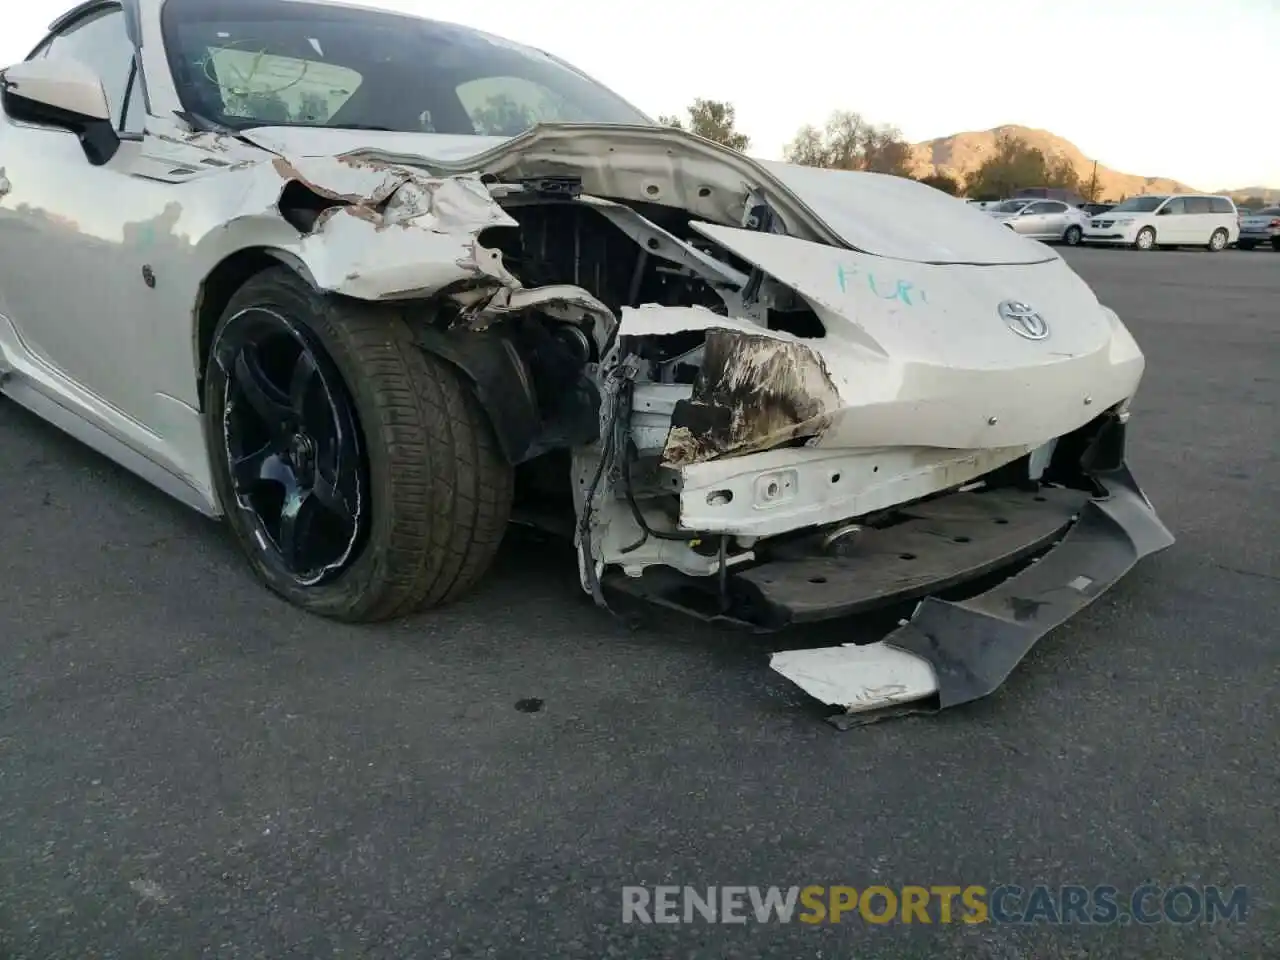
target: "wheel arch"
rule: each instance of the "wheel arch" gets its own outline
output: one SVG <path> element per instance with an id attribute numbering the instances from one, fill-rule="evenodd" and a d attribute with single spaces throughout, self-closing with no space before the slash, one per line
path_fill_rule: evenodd
<path id="1" fill-rule="evenodd" d="M 504 337 L 486 333 L 443 333 L 425 323 L 412 323 L 419 348 L 456 368 L 470 387 L 488 419 L 504 456 L 514 465 L 543 451 L 536 443 L 543 427 L 529 369 L 511 343 Z M 207 273 L 197 292 L 194 322 L 194 359 L 199 409 L 204 410 L 204 382 L 210 349 L 219 322 L 234 294 L 253 277 L 269 269 L 285 265 L 320 293 L 329 296 L 344 296 L 321 290 L 305 262 L 292 252 L 271 246 L 248 246 L 228 254 Z M 404 311 L 429 304 L 429 299 L 389 303 L 386 308 Z"/>
<path id="2" fill-rule="evenodd" d="M 283 265 L 288 267 L 314 287 L 314 280 L 304 262 L 289 251 L 267 246 L 250 246 L 238 249 L 222 258 L 204 277 L 197 290 L 193 321 L 193 359 L 197 388 L 196 395 L 199 409 L 204 409 L 203 390 L 209 352 L 219 320 L 235 293 L 252 277 L 266 270 Z"/>

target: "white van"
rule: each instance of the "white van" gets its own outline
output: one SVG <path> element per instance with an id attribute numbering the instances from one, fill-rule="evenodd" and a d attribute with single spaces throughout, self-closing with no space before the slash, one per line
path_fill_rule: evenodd
<path id="1" fill-rule="evenodd" d="M 1193 245 L 1204 246 L 1215 253 L 1238 241 L 1240 228 L 1237 210 L 1233 201 L 1226 196 L 1184 194 L 1173 196 L 1146 195 L 1129 198 L 1106 212 L 1090 220 L 1082 238 L 1085 243 L 1132 246 L 1145 251 L 1165 246 Z"/>

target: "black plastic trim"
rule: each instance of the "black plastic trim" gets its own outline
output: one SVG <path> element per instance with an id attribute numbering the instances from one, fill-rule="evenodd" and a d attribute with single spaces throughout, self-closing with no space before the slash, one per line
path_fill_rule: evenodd
<path id="1" fill-rule="evenodd" d="M 943 709 L 986 697 L 1000 686 L 1038 640 L 1082 610 L 1121 579 L 1142 558 L 1171 546 L 1175 539 L 1156 514 L 1126 465 L 1096 477 L 1105 494 L 1087 501 L 1080 517 L 1061 542 L 1034 564 L 989 591 L 962 602 L 949 602 L 931 596 L 921 603 L 912 619 L 884 638 L 884 642 L 920 657 L 931 665 L 938 683 L 937 708 Z"/>

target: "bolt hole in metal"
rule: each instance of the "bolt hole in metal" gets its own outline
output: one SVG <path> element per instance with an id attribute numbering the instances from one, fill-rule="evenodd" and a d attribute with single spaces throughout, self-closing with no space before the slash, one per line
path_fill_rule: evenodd
<path id="1" fill-rule="evenodd" d="M 908 561 L 916 559 L 916 555 L 909 553 L 903 553 L 899 555 L 899 559 Z"/>
<path id="2" fill-rule="evenodd" d="M 809 578 L 809 582 L 813 584 L 823 584 L 827 583 L 827 578 L 819 576 Z"/>
<path id="3" fill-rule="evenodd" d="M 961 535 L 953 537 L 953 542 L 962 544 L 972 542 L 970 537 Z"/>
<path id="4" fill-rule="evenodd" d="M 707 495 L 707 502 L 709 506 L 721 506 L 729 504 L 733 501 L 734 496 L 731 490 L 725 489 L 713 491 Z"/>
<path id="5" fill-rule="evenodd" d="M 711 196 L 712 191 L 710 187 L 704 186 L 698 189 L 698 196 L 704 199 Z"/>
<path id="6" fill-rule="evenodd" d="M 995 518 L 993 522 L 999 525 L 1007 525 L 1009 521 L 1004 518 Z"/>
<path id="7" fill-rule="evenodd" d="M 836 484 L 840 482 L 841 478 L 841 474 L 838 472 L 831 474 L 830 482 L 833 484 Z"/>
<path id="8" fill-rule="evenodd" d="M 648 184 L 645 188 L 646 194 L 651 197 L 656 196 L 660 193 L 660 189 L 658 185 L 654 184 Z"/>
<path id="9" fill-rule="evenodd" d="M 223 424 L 224 453 L 238 508 L 249 519 L 253 537 L 267 562 L 303 586 L 312 586 L 339 574 L 355 555 L 367 531 L 364 467 L 355 407 L 323 350 L 284 317 L 256 308 L 234 317 L 218 343 L 218 361 L 227 378 Z"/>

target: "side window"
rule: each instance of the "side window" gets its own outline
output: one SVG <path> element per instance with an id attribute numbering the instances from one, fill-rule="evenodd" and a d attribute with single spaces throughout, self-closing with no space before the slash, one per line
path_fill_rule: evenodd
<path id="1" fill-rule="evenodd" d="M 101 80 L 109 103 L 114 124 L 119 128 L 133 64 L 134 48 L 127 35 L 123 12 L 119 9 L 113 9 L 77 21 L 66 30 L 51 39 L 46 48 L 46 56 L 50 59 L 66 58 L 77 60 L 94 70 Z"/>
<path id="2" fill-rule="evenodd" d="M 1024 209 L 1023 213 L 1029 215 L 1049 213 L 1053 204 L 1045 202 L 1037 202 L 1029 205 Z"/>
<path id="3" fill-rule="evenodd" d="M 1176 198 L 1169 201 L 1161 213 L 1168 215 L 1177 215 L 1186 213 L 1186 203 L 1184 198 Z"/>
<path id="4" fill-rule="evenodd" d="M 1228 198 L 1222 197 L 1214 197 L 1210 199 L 1212 212 L 1216 214 L 1231 214 L 1236 213 L 1234 206 Z"/>
<path id="5" fill-rule="evenodd" d="M 1067 209 L 1066 203 L 1056 202 L 1045 204 L 1046 209 L 1043 212 L 1056 214 L 1065 212 Z"/>
<path id="6" fill-rule="evenodd" d="M 1213 212 L 1212 204 L 1209 197 L 1189 197 L 1185 199 L 1186 207 L 1187 214 L 1207 214 Z"/>

